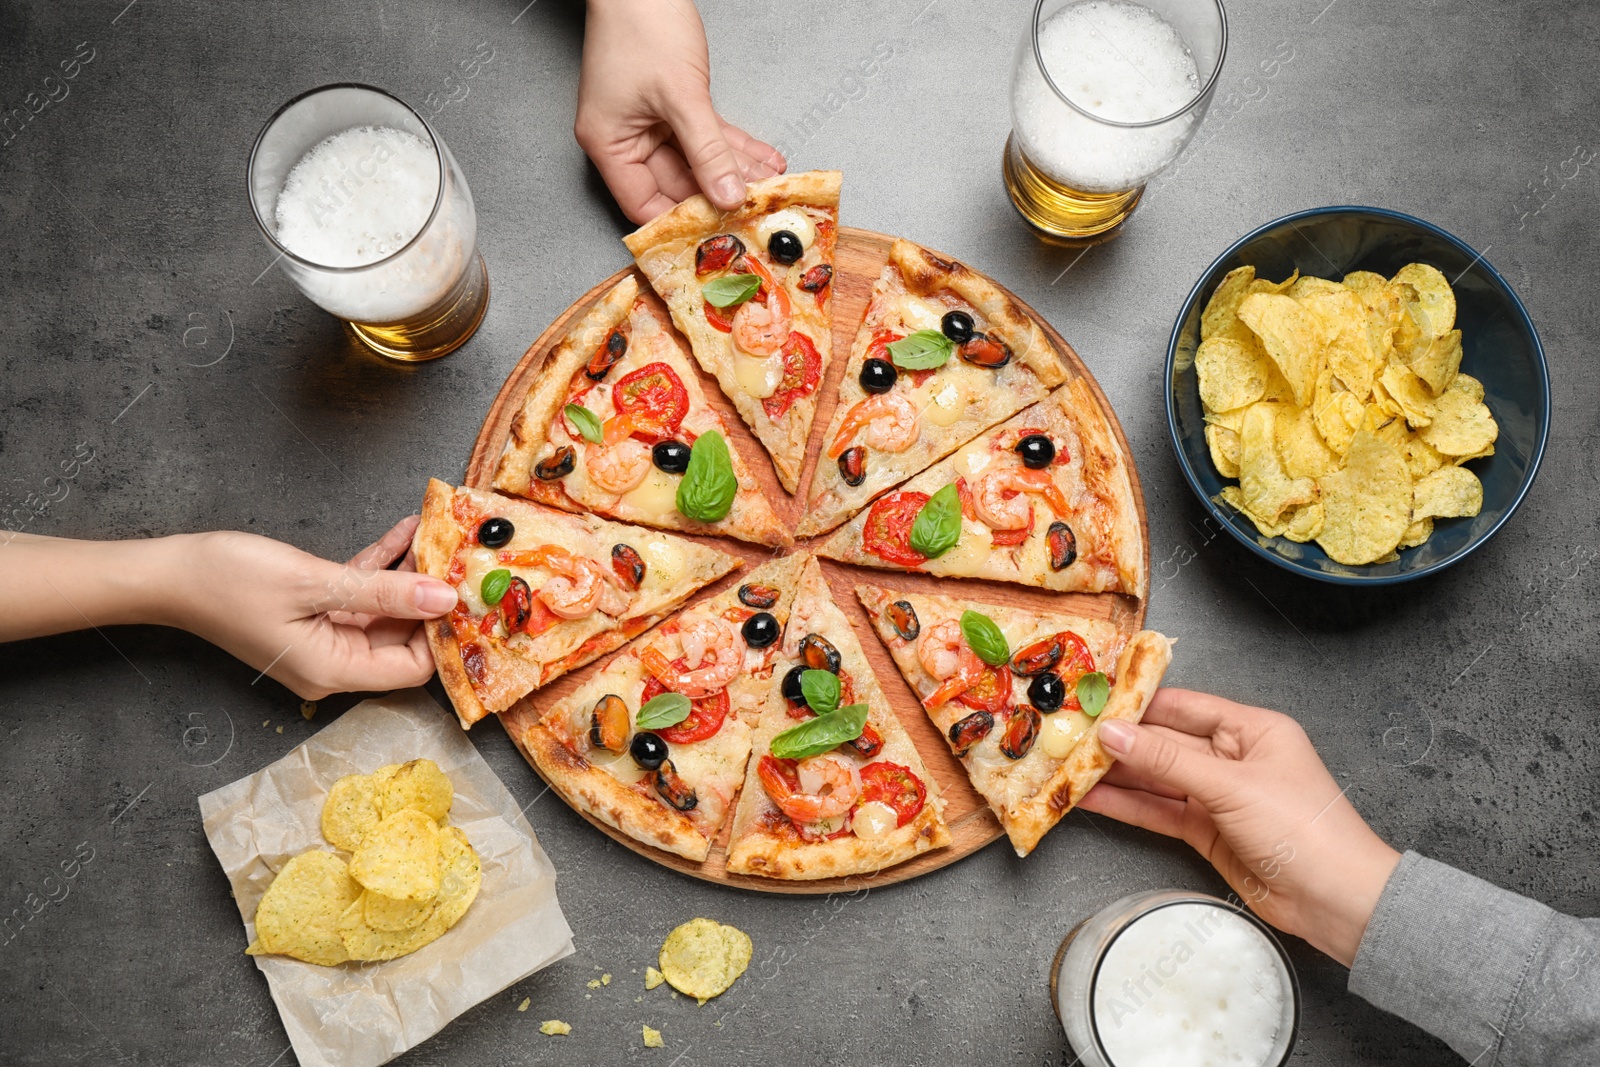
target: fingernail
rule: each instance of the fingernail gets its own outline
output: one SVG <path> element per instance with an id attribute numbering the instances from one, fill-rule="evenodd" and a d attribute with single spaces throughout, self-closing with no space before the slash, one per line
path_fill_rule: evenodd
<path id="1" fill-rule="evenodd" d="M 1112 719 L 1100 724 L 1098 734 L 1101 743 L 1108 750 L 1119 755 L 1125 755 L 1130 751 L 1135 737 L 1135 732 L 1129 725 L 1119 720 Z"/>
<path id="2" fill-rule="evenodd" d="M 418 610 L 430 615 L 439 615 L 452 609 L 457 604 L 457 595 L 454 589 L 446 583 L 434 580 L 417 583 L 413 598 Z"/>
<path id="3" fill-rule="evenodd" d="M 711 188 L 712 197 L 722 206 L 730 208 L 737 206 L 744 200 L 746 190 L 744 182 L 735 175 L 730 174 L 715 180 Z"/>

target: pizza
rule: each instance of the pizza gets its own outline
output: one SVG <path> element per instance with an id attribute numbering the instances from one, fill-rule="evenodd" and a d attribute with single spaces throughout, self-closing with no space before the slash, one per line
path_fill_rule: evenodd
<path id="1" fill-rule="evenodd" d="M 1059 355 L 1041 329 L 1003 289 L 959 263 L 942 258 L 910 242 L 897 239 L 875 287 L 839 388 L 838 403 L 822 442 L 822 453 L 812 480 L 808 510 L 795 533 L 803 538 L 830 530 L 881 493 L 942 458 L 985 429 L 1040 400 L 1067 376 Z"/>
<path id="2" fill-rule="evenodd" d="M 1019 856 L 1026 856 L 1115 762 L 1095 737 L 1098 723 L 1110 717 L 1138 722 L 1170 661 L 1170 639 L 1149 630 L 1126 637 L 1107 621 L 861 585 L 856 591 L 878 634 L 931 719 L 965 767 L 972 784 L 994 811 Z M 1100 706 L 1084 708 L 1083 696 L 1100 701 Z"/>
<path id="3" fill-rule="evenodd" d="M 628 522 L 693 533 L 726 535 L 775 547 L 789 539 L 738 451 L 731 446 L 722 417 L 711 407 L 690 360 L 661 303 L 630 276 L 618 283 L 571 326 L 540 368 L 511 426 L 511 435 L 494 477 L 495 488 L 567 510 L 587 511 Z M 702 453 L 694 475 L 689 474 L 696 446 Z M 721 443 L 700 441 L 715 433 Z"/>
<path id="4" fill-rule="evenodd" d="M 727 868 L 730 872 L 781 879 L 804 880 L 870 873 L 951 843 L 938 788 L 885 696 L 846 617 L 832 599 L 816 559 L 806 561 L 783 641 L 782 654 L 766 686 L 766 698 L 730 840 Z"/>
<path id="5" fill-rule="evenodd" d="M 881 497 L 815 550 L 822 556 L 860 565 L 1007 581 L 1062 591 L 1123 593 L 1141 597 L 1148 591 L 1145 552 L 1126 459 L 1086 380 L 1074 379 L 1048 397 L 963 446 L 898 489 Z"/>
<path id="6" fill-rule="evenodd" d="M 465 729 L 490 712 L 500 712 L 534 689 L 617 648 L 665 617 L 702 587 L 742 565 L 737 557 L 678 537 L 466 488 L 455 489 L 435 478 L 428 484 L 414 546 L 418 571 L 449 582 L 458 591 L 458 604 L 446 617 L 426 621 L 425 628 L 442 683 Z"/>
<path id="7" fill-rule="evenodd" d="M 841 175 L 836 170 L 779 176 L 750 184 L 744 205 L 728 214 L 715 209 L 703 196 L 694 196 L 623 239 L 638 265 L 665 302 L 701 367 L 713 377 L 769 453 L 780 482 L 790 494 L 796 491 L 821 384 L 830 358 L 832 286 Z"/>
<path id="8" fill-rule="evenodd" d="M 741 585 L 687 608 L 616 656 L 569 696 L 555 702 L 525 731 L 524 744 L 542 775 L 572 806 L 639 841 L 697 862 L 705 860 L 743 784 L 753 733 L 780 649 L 781 635 L 793 603 L 797 577 L 809 556 L 794 554 L 757 567 Z"/>

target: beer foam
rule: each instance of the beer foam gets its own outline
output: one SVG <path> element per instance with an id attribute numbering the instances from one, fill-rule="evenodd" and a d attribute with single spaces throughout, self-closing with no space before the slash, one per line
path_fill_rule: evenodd
<path id="1" fill-rule="evenodd" d="M 1159 908 L 1133 922 L 1109 947 L 1098 969 L 1093 996 L 1094 1019 L 1102 1045 L 1116 1067 L 1260 1067 L 1267 1062 L 1284 1019 L 1288 976 L 1277 953 L 1253 924 L 1228 910 L 1204 903 L 1181 903 Z"/>
<path id="2" fill-rule="evenodd" d="M 432 145 L 413 134 L 389 127 L 359 126 L 336 133 L 313 147 L 290 171 L 275 205 L 276 237 L 283 246 L 301 258 L 324 266 L 353 267 L 376 263 L 406 246 L 425 226 L 438 195 L 441 168 Z"/>
<path id="3" fill-rule="evenodd" d="M 1122 122 L 1146 122 L 1171 114 L 1192 101 L 1201 82 L 1194 57 L 1178 32 L 1154 11 L 1126 0 L 1083 0 L 1060 9 L 1039 25 L 1039 51 L 1054 82 L 1077 106 L 1097 117 Z M 1012 90 L 1014 126 L 1028 160 L 1054 180 L 1084 192 L 1122 192 L 1141 185 L 1168 164 L 1186 142 L 1197 116 L 1194 112 L 1154 127 L 1124 128 L 1096 122 L 1062 101 L 1045 81 L 1028 41 L 1018 55 Z"/>

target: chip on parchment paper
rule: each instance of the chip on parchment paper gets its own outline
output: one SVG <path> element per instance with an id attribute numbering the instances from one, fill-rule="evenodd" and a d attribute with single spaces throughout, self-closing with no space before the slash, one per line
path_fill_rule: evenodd
<path id="1" fill-rule="evenodd" d="M 677 927 L 666 938 L 659 955 L 660 969 L 666 980 L 675 989 L 696 999 L 701 1004 L 726 991 L 747 968 L 753 953 L 753 943 L 749 936 L 737 928 L 704 918 L 696 918 Z"/>
<path id="2" fill-rule="evenodd" d="M 380 821 L 373 778 L 369 775 L 349 775 L 339 779 L 328 792 L 321 816 L 322 835 L 332 844 L 348 852 L 355 852 L 362 840 Z"/>
<path id="3" fill-rule="evenodd" d="M 249 955 L 283 954 L 312 963 L 330 966 L 345 962 L 349 956 L 337 928 L 340 915 L 358 899 L 362 888 L 349 877 L 346 863 L 331 852 L 311 851 L 293 857 L 275 877 L 258 906 L 255 917 L 256 939 L 246 950 Z"/>
<path id="4" fill-rule="evenodd" d="M 438 893 L 440 873 L 440 833 L 437 822 L 422 812 L 407 808 L 384 818 L 365 836 L 350 860 L 350 875 L 365 888 L 393 898 L 409 900 L 429 900 Z"/>
<path id="5" fill-rule="evenodd" d="M 396 766 L 382 781 L 382 787 L 377 797 L 378 810 L 383 817 L 408 809 L 420 811 L 442 824 L 447 821 L 453 798 L 453 786 L 449 779 L 433 760 L 422 758 Z"/>
<path id="6" fill-rule="evenodd" d="M 350 958 L 360 960 L 387 960 L 416 951 L 440 937 L 458 922 L 476 897 L 481 885 L 481 860 L 462 831 L 455 827 L 448 827 L 439 832 L 443 861 L 438 893 L 431 914 L 417 926 L 396 931 L 377 930 L 366 920 L 366 901 L 359 901 L 349 907 L 340 919 L 339 930 Z"/>

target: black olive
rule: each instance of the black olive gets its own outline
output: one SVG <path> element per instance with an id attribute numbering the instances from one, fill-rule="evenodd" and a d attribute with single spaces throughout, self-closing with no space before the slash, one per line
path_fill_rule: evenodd
<path id="1" fill-rule="evenodd" d="M 655 770 L 667 759 L 669 752 L 668 743 L 656 733 L 645 731 L 634 734 L 630 746 L 630 754 L 638 766 L 646 770 Z"/>
<path id="2" fill-rule="evenodd" d="M 514 535 L 515 529 L 511 521 L 502 517 L 492 517 L 483 521 L 478 528 L 478 540 L 481 545 L 490 548 L 499 548 L 509 543 Z"/>
<path id="3" fill-rule="evenodd" d="M 1066 687 L 1060 676 L 1054 673 L 1048 672 L 1034 676 L 1028 688 L 1028 699 L 1039 711 L 1048 713 L 1058 710 L 1066 699 Z"/>
<path id="4" fill-rule="evenodd" d="M 798 236 L 790 230 L 777 230 L 768 239 L 768 252 L 775 261 L 787 265 L 798 261 L 804 253 L 804 247 Z"/>
<path id="5" fill-rule="evenodd" d="M 781 635 L 781 628 L 775 616 L 767 612 L 758 612 L 744 622 L 741 632 L 746 644 L 753 649 L 763 649 L 774 643 Z"/>
<path id="6" fill-rule="evenodd" d="M 888 392 L 895 384 L 899 373 L 890 361 L 870 357 L 863 363 L 858 379 L 863 390 L 870 394 L 878 394 Z"/>
<path id="7" fill-rule="evenodd" d="M 956 310 L 945 313 L 941 319 L 941 330 L 948 339 L 957 344 L 962 344 L 972 337 L 976 326 L 971 316 L 965 312 Z"/>
<path id="8" fill-rule="evenodd" d="M 674 474 L 684 474 L 688 468 L 691 451 L 689 446 L 676 440 L 660 441 L 651 448 L 654 465 L 665 473 Z"/>
<path id="9" fill-rule="evenodd" d="M 783 678 L 781 685 L 782 695 L 791 703 L 801 707 L 809 707 L 801 687 L 801 677 L 808 668 L 803 663 L 790 669 Z"/>
<path id="10" fill-rule="evenodd" d="M 1013 449 L 1020 456 L 1025 467 L 1031 469 L 1042 469 L 1049 466 L 1055 459 L 1056 449 L 1049 437 L 1042 434 L 1029 434 L 1021 439 Z"/>

